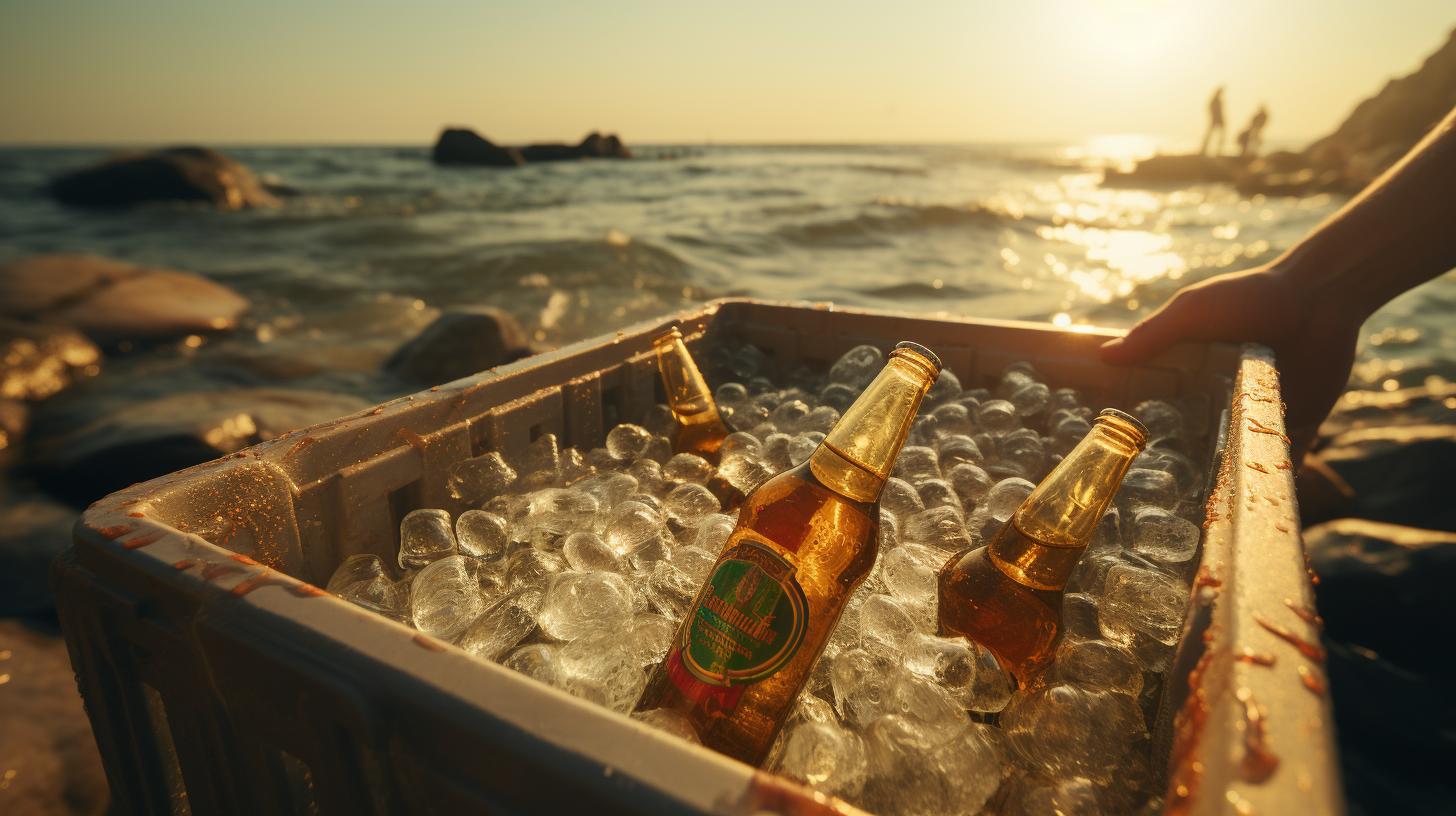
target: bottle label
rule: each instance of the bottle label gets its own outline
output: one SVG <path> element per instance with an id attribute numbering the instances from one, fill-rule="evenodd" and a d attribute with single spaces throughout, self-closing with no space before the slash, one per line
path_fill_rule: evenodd
<path id="1" fill-rule="evenodd" d="M 767 546 L 747 538 L 740 538 L 736 547 L 719 562 L 681 632 L 679 646 L 682 668 L 700 683 L 722 688 L 758 682 L 779 670 L 794 656 L 802 642 L 806 625 L 805 594 L 794 576 L 797 568 Z"/>

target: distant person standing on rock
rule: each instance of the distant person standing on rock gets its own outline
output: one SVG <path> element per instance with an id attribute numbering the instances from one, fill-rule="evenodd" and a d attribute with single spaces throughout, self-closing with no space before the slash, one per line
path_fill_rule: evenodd
<path id="1" fill-rule="evenodd" d="M 1222 95 L 1224 88 L 1219 85 L 1209 102 L 1209 110 L 1210 122 L 1199 151 L 1201 155 L 1207 154 L 1210 141 L 1215 130 L 1220 134 L 1214 156 L 1221 155 L 1223 151 L 1223 144 L 1226 134 Z"/>
<path id="2" fill-rule="evenodd" d="M 1240 158 L 1249 159 L 1257 157 L 1262 141 L 1262 131 L 1268 120 L 1268 114 L 1265 105 L 1261 104 L 1251 120 L 1248 126 L 1239 136 Z"/>

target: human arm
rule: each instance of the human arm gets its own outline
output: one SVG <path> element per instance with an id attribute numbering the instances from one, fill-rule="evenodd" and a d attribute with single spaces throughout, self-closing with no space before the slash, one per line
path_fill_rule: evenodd
<path id="1" fill-rule="evenodd" d="M 1274 350 L 1287 406 L 1286 425 L 1296 462 L 1300 460 L 1348 381 L 1361 324 L 1377 309 L 1397 295 L 1456 266 L 1456 113 L 1454 109 L 1408 155 L 1292 248 L 1268 265 L 1212 278 L 1187 287 L 1121 337 L 1102 345 L 1102 359 L 1112 364 L 1137 364 L 1175 343 L 1183 340 L 1263 343 Z"/>

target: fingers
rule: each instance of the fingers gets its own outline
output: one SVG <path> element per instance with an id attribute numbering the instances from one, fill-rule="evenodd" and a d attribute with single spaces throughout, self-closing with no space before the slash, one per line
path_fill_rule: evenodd
<path id="1" fill-rule="evenodd" d="M 1191 338 L 1194 329 L 1190 323 L 1186 298 L 1176 295 L 1172 300 L 1133 327 L 1125 336 L 1108 341 L 1101 346 L 1100 351 L 1103 361 L 1115 365 L 1137 364 L 1146 361 L 1174 343 Z"/>

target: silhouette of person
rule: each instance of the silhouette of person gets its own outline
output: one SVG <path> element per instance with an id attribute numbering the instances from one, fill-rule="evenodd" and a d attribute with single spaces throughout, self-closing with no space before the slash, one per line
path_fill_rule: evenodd
<path id="1" fill-rule="evenodd" d="M 1251 158 L 1256 157 L 1262 142 L 1262 131 L 1268 120 L 1268 113 L 1265 105 L 1261 104 L 1251 120 L 1248 126 L 1239 136 L 1241 158 Z"/>
<path id="2" fill-rule="evenodd" d="M 1199 154 L 1207 154 L 1210 141 L 1215 130 L 1219 132 L 1219 136 L 1214 156 L 1221 155 L 1223 151 L 1223 143 L 1226 136 L 1222 95 L 1224 88 L 1219 85 L 1209 102 L 1209 111 L 1210 121 L 1200 148 Z"/>

